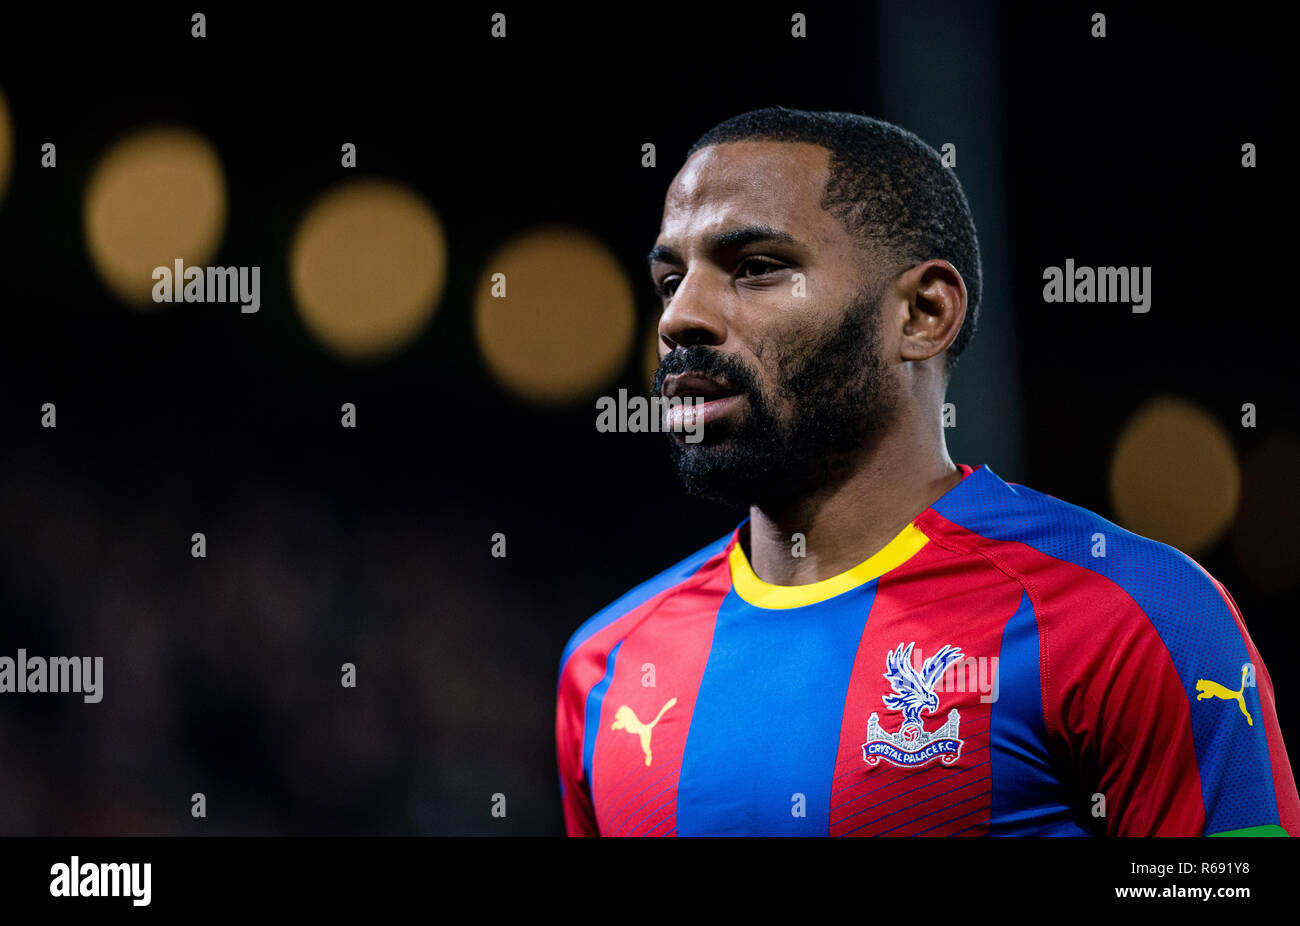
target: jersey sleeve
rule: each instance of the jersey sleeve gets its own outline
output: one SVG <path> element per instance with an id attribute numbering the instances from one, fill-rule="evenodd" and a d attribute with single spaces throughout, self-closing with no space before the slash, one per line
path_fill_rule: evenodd
<path id="1" fill-rule="evenodd" d="M 555 728 L 559 781 L 566 831 L 570 835 L 599 835 L 591 792 L 592 761 L 600 715 L 600 698 L 609 682 L 624 633 L 667 596 L 711 564 L 724 563 L 727 552 L 737 536 L 738 528 L 637 586 L 592 616 L 572 635 L 560 659 Z"/>
<path id="2" fill-rule="evenodd" d="M 555 730 L 560 792 L 566 833 L 570 836 L 599 836 L 589 785 L 584 774 L 583 764 L 585 701 L 574 673 L 576 668 L 570 661 L 565 664 L 561 672 L 557 697 L 556 726 Z"/>
<path id="3" fill-rule="evenodd" d="M 1069 621 L 1058 621 L 1044 695 L 1098 830 L 1108 835 L 1294 835 L 1300 822 L 1300 801 L 1278 722 L 1272 682 L 1234 601 L 1223 586 L 1189 558 L 1183 557 L 1184 567 L 1152 577 L 1148 588 L 1126 589 L 1104 599 L 1078 603 Z"/>
<path id="4" fill-rule="evenodd" d="M 1279 724 L 1273 683 L 1265 663 L 1249 634 L 1237 604 L 1225 587 L 1207 574 L 1230 613 L 1247 653 L 1248 660 L 1243 666 L 1241 681 L 1242 698 L 1233 707 L 1256 705 L 1258 710 L 1245 732 L 1236 721 L 1230 728 L 1230 735 L 1243 738 L 1248 737 L 1255 726 L 1262 726 L 1263 750 L 1254 750 L 1253 761 L 1244 770 L 1247 792 L 1254 799 L 1240 820 L 1207 828 L 1205 835 L 1259 835 L 1292 836 L 1300 835 L 1300 795 Z M 1216 798 L 1222 801 L 1224 810 L 1231 810 L 1231 769 L 1224 769 L 1216 781 Z M 1225 693 L 1198 679 L 1196 686 L 1198 700 L 1222 699 Z"/>

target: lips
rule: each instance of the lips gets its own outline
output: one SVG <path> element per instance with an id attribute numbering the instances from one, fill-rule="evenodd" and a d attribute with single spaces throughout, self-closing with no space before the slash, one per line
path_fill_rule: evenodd
<path id="1" fill-rule="evenodd" d="M 665 423 L 668 429 L 675 432 L 696 432 L 708 423 L 718 421 L 743 399 L 742 395 L 725 383 L 700 374 L 686 373 L 665 378 L 663 389 L 663 397 L 680 399 L 690 404 L 669 407 L 665 413 Z"/>
<path id="2" fill-rule="evenodd" d="M 666 377 L 663 386 L 663 397 L 668 398 L 698 398 L 707 401 L 736 395 L 738 391 L 724 383 L 698 373 L 685 373 Z"/>

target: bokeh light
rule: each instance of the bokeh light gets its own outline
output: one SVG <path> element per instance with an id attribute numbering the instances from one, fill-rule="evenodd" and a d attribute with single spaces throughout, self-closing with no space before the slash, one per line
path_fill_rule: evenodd
<path id="1" fill-rule="evenodd" d="M 13 134 L 12 123 L 6 99 L 2 89 L 0 89 L 0 203 L 3 203 L 7 187 L 13 159 Z"/>
<path id="2" fill-rule="evenodd" d="M 1235 518 L 1242 481 L 1234 447 L 1220 424 L 1203 409 L 1181 398 L 1165 396 L 1150 401 L 1133 415 L 1121 434 L 1112 457 L 1110 471 L 1111 503 L 1121 526 L 1194 555 L 1211 547 Z"/>
<path id="3" fill-rule="evenodd" d="M 296 232 L 290 251 L 291 286 L 303 323 L 328 350 L 347 360 L 372 360 L 393 353 L 413 340 L 428 325 L 443 295 L 447 274 L 446 236 L 440 218 L 419 194 L 391 180 L 365 179 L 347 183 L 324 194 L 305 214 Z"/>
<path id="4" fill-rule="evenodd" d="M 579 401 L 594 394 L 621 371 L 629 357 L 636 335 L 634 294 L 622 266 L 604 243 L 587 232 L 573 228 L 553 227 L 529 231 L 509 241 L 487 262 L 475 299 L 475 333 L 482 357 L 497 380 L 516 395 L 538 404 L 556 405 Z M 494 274 L 505 274 L 505 297 L 492 295 Z"/>
<path id="5" fill-rule="evenodd" d="M 90 179 L 84 203 L 85 234 L 93 263 L 102 280 L 114 294 L 133 307 L 152 308 L 160 304 L 152 301 L 153 270 L 161 265 L 171 269 L 178 258 L 187 265 L 206 266 L 220 244 L 227 218 L 227 189 L 223 171 L 215 149 L 201 135 L 181 127 L 158 127 L 140 130 L 115 144 L 98 163 Z"/>

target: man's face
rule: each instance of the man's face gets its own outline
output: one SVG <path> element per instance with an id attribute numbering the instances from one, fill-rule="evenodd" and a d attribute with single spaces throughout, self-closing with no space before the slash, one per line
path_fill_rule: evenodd
<path id="1" fill-rule="evenodd" d="M 898 347 L 881 317 L 881 301 L 888 281 L 840 220 L 820 208 L 831 159 L 827 149 L 804 143 L 745 141 L 702 148 L 688 160 L 669 187 L 659 236 L 651 255 L 651 274 L 665 307 L 658 327 L 660 364 L 654 382 L 654 395 L 707 400 L 693 414 L 680 408 L 670 413 L 670 425 L 702 427 L 702 440 L 688 444 L 680 430 L 670 435 L 671 453 L 686 487 L 694 494 L 731 504 L 767 507 L 793 502 L 833 483 L 857 454 L 867 450 L 893 419 L 898 399 L 887 352 Z"/>

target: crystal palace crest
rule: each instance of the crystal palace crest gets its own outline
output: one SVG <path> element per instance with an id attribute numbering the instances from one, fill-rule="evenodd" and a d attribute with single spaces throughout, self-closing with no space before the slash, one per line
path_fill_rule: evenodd
<path id="1" fill-rule="evenodd" d="M 927 731 L 921 718 L 921 713 L 932 714 L 939 708 L 939 699 L 934 689 L 948 667 L 963 656 L 958 648 L 946 645 L 925 661 L 918 672 L 910 659 L 915 642 L 901 645 L 886 657 L 887 670 L 884 674 L 895 692 L 882 697 L 886 708 L 902 711 L 903 721 L 896 733 L 888 733 L 882 728 L 877 713 L 872 711 L 868 721 L 866 742 L 862 744 L 863 758 L 868 768 L 875 768 L 882 760 L 904 768 L 920 767 L 936 759 L 944 766 L 952 766 L 960 757 L 963 741 L 958 737 L 959 713 L 955 708 L 949 711 L 947 721 L 936 730 Z"/>

